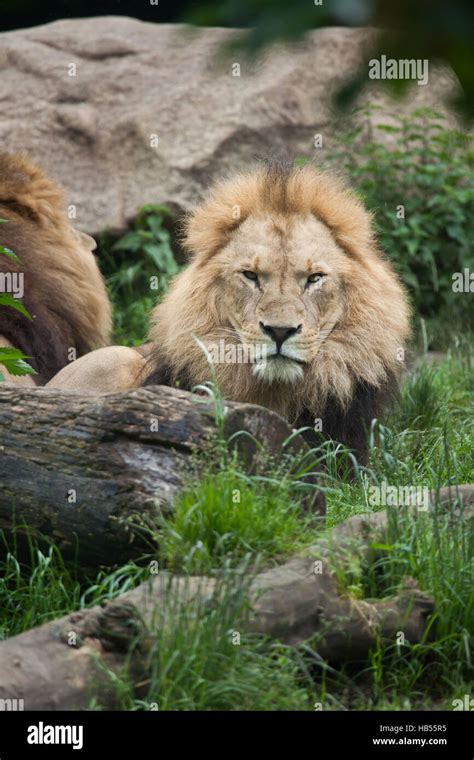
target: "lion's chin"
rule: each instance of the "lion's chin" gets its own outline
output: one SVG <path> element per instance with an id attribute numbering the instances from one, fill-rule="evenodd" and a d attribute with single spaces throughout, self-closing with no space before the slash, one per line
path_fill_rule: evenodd
<path id="1" fill-rule="evenodd" d="M 253 375 L 267 383 L 283 382 L 284 383 L 294 383 L 302 379 L 304 375 L 304 371 L 302 365 L 291 359 L 280 357 L 270 359 L 266 359 L 255 364 L 252 369 Z"/>

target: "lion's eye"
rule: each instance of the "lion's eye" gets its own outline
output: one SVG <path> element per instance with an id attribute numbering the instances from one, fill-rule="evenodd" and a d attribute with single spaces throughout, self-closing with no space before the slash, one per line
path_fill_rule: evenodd
<path id="1" fill-rule="evenodd" d="M 252 281 L 258 282 L 258 275 L 254 272 L 250 270 L 244 270 L 242 273 L 246 278 Z"/>
<path id="2" fill-rule="evenodd" d="M 314 273 L 310 275 L 309 275 L 307 279 L 307 284 L 317 283 L 321 281 L 325 274 L 321 273 Z"/>

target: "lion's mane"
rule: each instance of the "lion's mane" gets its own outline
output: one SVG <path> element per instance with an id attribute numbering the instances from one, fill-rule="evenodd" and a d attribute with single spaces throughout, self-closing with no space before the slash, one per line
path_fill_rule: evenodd
<path id="1" fill-rule="evenodd" d="M 111 330 L 111 310 L 105 286 L 92 253 L 86 252 L 79 233 L 72 228 L 64 210 L 64 198 L 61 189 L 24 155 L 0 153 L 0 218 L 7 221 L 0 224 L 0 245 L 10 248 L 18 258 L 18 262 L 0 254 L 0 273 L 22 273 L 24 278 L 24 291 L 23 304 L 33 317 L 31 321 L 13 308 L 0 305 L 0 336 L 31 358 L 30 362 L 38 373 L 37 382 L 41 384 L 46 382 L 71 360 L 71 348 L 75 349 L 77 357 L 109 343 Z"/>

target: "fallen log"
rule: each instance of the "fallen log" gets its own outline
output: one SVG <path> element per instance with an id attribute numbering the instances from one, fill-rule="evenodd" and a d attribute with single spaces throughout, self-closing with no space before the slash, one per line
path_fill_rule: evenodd
<path id="1" fill-rule="evenodd" d="M 154 523 L 159 512 L 169 510 L 190 468 L 193 454 L 206 452 L 218 429 L 212 404 L 197 403 L 193 394 L 162 386 L 136 389 L 126 393 L 87 396 L 41 388 L 30 390 L 0 384 L 0 528 L 9 534 L 16 525 L 16 537 L 22 534 L 21 526 L 25 524 L 34 535 L 45 536 L 57 545 L 65 559 L 75 559 L 86 568 L 123 563 L 150 550 L 150 541 L 133 518 L 138 514 L 144 524 Z M 224 434 L 228 437 L 240 430 L 248 431 L 270 455 L 279 456 L 284 442 L 293 431 L 280 416 L 262 407 L 231 402 L 226 404 Z M 248 438 L 239 440 L 249 468 L 254 467 L 260 449 Z M 324 512 L 324 498 L 321 492 L 314 503 L 314 511 Z M 293 450 L 308 447 L 298 435 L 292 443 Z"/>
<path id="2" fill-rule="evenodd" d="M 127 666 L 135 684 L 139 685 L 147 677 L 147 651 L 158 627 L 173 624 L 168 610 L 199 602 L 201 611 L 213 600 L 219 582 L 217 578 L 172 576 L 160 573 L 130 592 L 102 606 L 76 612 L 0 643 L 0 700 L 24 700 L 25 710 L 85 709 L 93 696 L 99 699 L 103 707 L 112 709 L 117 706 L 116 695 L 107 672 L 120 673 Z M 293 646 L 308 640 L 320 656 L 332 662 L 352 661 L 364 658 L 376 640 L 391 644 L 399 643 L 401 632 L 407 644 L 420 642 L 426 633 L 427 621 L 434 609 L 434 600 L 418 589 L 413 579 L 406 578 L 399 594 L 390 599 L 374 600 L 356 600 L 339 587 L 334 571 L 334 551 L 342 560 L 346 551 L 368 552 L 371 542 L 381 540 L 387 529 L 387 513 L 356 516 L 332 530 L 330 540 L 323 538 L 302 556 L 258 574 L 249 584 L 248 593 L 251 611 L 244 628 L 249 632 L 265 634 Z"/>

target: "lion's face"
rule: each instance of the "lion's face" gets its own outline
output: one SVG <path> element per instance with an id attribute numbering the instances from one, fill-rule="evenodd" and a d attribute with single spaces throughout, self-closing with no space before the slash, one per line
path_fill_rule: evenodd
<path id="1" fill-rule="evenodd" d="M 191 255 L 190 264 L 176 278 L 167 295 L 153 311 L 150 338 L 154 346 L 150 367 L 164 367 L 171 380 L 191 387 L 210 379 L 210 362 L 214 365 L 213 374 L 225 399 L 262 404 L 293 420 L 305 409 L 317 416 L 330 397 L 343 407 L 350 403 L 357 383 L 373 389 L 383 387 L 389 377 L 399 377 L 403 369 L 403 348 L 409 332 L 409 309 L 404 291 L 392 267 L 377 248 L 370 214 L 340 180 L 309 165 L 295 168 L 275 163 L 233 176 L 216 184 L 205 202 L 186 219 L 184 244 Z"/>
<path id="2" fill-rule="evenodd" d="M 344 297 L 342 276 L 347 266 L 347 256 L 336 243 L 327 227 L 313 216 L 269 216 L 263 217 L 249 216 L 234 233 L 229 243 L 215 256 L 211 266 L 220 269 L 220 297 L 218 306 L 223 316 L 223 325 L 230 315 L 232 327 L 253 360 L 252 373 L 266 382 L 281 382 L 290 383 L 302 378 L 307 367 L 315 360 L 320 346 L 341 316 Z"/>

